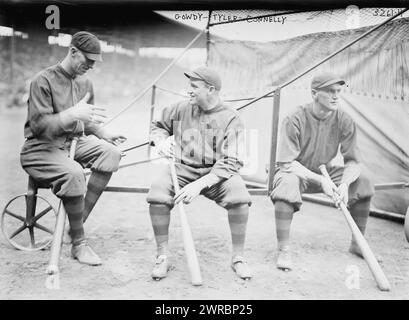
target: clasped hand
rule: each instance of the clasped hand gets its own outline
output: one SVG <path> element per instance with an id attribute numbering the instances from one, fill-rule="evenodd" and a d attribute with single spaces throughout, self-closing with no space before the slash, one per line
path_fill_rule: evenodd
<path id="1" fill-rule="evenodd" d="M 338 187 L 334 187 L 325 177 L 322 177 L 321 182 L 321 186 L 325 194 L 332 198 L 337 207 L 338 206 L 339 206 L 342 201 L 345 204 L 349 203 L 348 202 L 348 187 L 345 183 L 341 183 Z"/>

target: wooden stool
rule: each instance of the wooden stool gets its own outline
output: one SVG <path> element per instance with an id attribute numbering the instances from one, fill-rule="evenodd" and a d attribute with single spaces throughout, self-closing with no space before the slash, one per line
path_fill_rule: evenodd
<path id="1" fill-rule="evenodd" d="M 57 212 L 50 203 L 43 197 L 38 195 L 38 189 L 43 188 L 49 188 L 39 184 L 29 175 L 27 193 L 16 196 L 8 202 L 3 210 L 1 217 L 1 229 L 7 241 L 16 249 L 27 251 L 37 251 L 45 248 L 51 243 Z M 38 221 L 45 216 L 47 216 L 47 220 Z M 50 211 L 54 215 L 48 215 Z M 47 222 L 47 226 L 42 222 Z"/>

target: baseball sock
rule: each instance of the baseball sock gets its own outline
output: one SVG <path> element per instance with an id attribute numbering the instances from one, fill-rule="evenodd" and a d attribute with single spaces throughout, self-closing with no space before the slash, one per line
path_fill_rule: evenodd
<path id="1" fill-rule="evenodd" d="M 149 209 L 153 229 L 157 248 L 157 255 L 168 254 L 168 245 L 170 217 L 170 207 L 166 205 L 156 204 L 150 204 Z"/>
<path id="2" fill-rule="evenodd" d="M 357 225 L 362 234 L 366 233 L 365 232 L 366 227 L 368 218 L 369 217 L 370 203 L 371 198 L 366 198 L 356 202 L 355 204 L 351 205 L 350 210 L 351 215 L 353 219 Z M 352 243 L 356 246 L 355 240 L 356 239 L 352 239 Z"/>
<path id="3" fill-rule="evenodd" d="M 228 219 L 231 232 L 232 242 L 232 255 L 233 257 L 237 255 L 243 256 L 246 233 L 246 228 L 248 219 L 249 209 L 248 204 L 241 204 L 228 208 Z"/>
<path id="4" fill-rule="evenodd" d="M 64 207 L 68 217 L 70 226 L 70 233 L 72 240 L 73 244 L 79 243 L 81 240 L 85 239 L 85 235 L 83 225 L 83 220 L 82 220 L 84 208 L 84 196 L 78 196 L 76 197 L 65 197 L 61 198 L 63 202 Z"/>
<path id="5" fill-rule="evenodd" d="M 94 171 L 91 175 L 88 182 L 87 188 L 87 192 L 85 198 L 85 205 L 83 217 L 83 221 L 85 222 L 95 205 L 99 198 L 109 181 L 112 175 L 112 172 L 108 172 Z"/>
<path id="6" fill-rule="evenodd" d="M 277 240 L 279 249 L 290 245 L 290 229 L 293 216 L 294 210 L 293 206 L 289 203 L 284 201 L 276 201 L 274 207 L 275 205 L 275 210 L 276 232 Z"/>

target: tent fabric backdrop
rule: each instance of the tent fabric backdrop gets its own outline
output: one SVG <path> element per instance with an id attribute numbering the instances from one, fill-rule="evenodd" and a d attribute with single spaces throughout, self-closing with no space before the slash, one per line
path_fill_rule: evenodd
<path id="1" fill-rule="evenodd" d="M 359 131 L 358 138 L 363 170 L 374 183 L 409 182 L 409 19 L 405 18 L 390 22 L 306 75 L 282 90 L 280 120 L 297 106 L 311 100 L 309 89 L 311 79 L 314 73 L 328 69 L 339 74 L 348 82 L 340 106 L 356 120 Z M 337 32 L 310 34 L 283 41 L 263 43 L 245 41 L 211 40 L 209 47 L 209 65 L 219 70 L 223 80 L 223 95 L 232 98 L 254 97 L 262 94 L 287 81 L 365 32 L 371 28 L 362 28 Z M 265 98 L 241 110 L 247 128 L 256 132 L 257 141 L 248 139 L 247 144 L 248 150 L 256 151 L 257 157 L 251 156 L 251 161 L 257 161 L 257 166 L 245 174 L 248 180 L 265 183 L 268 177 L 265 168 L 269 160 L 269 156 L 273 99 Z M 380 209 L 404 214 L 409 204 L 409 190 L 377 191 L 372 205 Z M 235 102 L 233 106 L 238 107 L 244 103 Z"/>

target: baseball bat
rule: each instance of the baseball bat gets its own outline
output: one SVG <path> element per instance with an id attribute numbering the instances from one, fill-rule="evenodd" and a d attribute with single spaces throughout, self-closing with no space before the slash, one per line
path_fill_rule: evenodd
<path id="1" fill-rule="evenodd" d="M 361 251 L 366 262 L 376 281 L 378 286 L 381 291 L 389 291 L 391 288 L 389 282 L 381 268 L 378 262 L 368 244 L 355 222 L 352 217 L 346 206 L 346 204 L 341 201 L 337 201 L 338 205 L 344 216 L 350 229 L 351 229 L 353 237 L 354 237 Z M 336 186 L 331 179 L 326 169 L 325 165 L 320 165 L 319 168 L 322 174 L 327 180 L 334 189 Z"/>
<path id="2" fill-rule="evenodd" d="M 59 274 L 59 263 L 62 243 L 65 223 L 66 213 L 62 200 L 60 200 L 53 238 L 50 255 L 49 264 L 46 271 L 49 275 Z M 78 141 L 78 137 L 74 137 L 71 143 L 69 157 L 72 159 L 74 159 L 76 147 Z"/>
<path id="3" fill-rule="evenodd" d="M 202 285 L 202 280 L 200 268 L 190 227 L 188 223 L 183 203 L 179 201 L 178 205 L 180 216 L 182 232 L 183 236 L 184 248 L 187 260 L 188 268 L 190 273 L 191 279 L 192 284 L 196 286 Z M 180 189 L 176 173 L 175 165 L 173 160 L 169 159 L 169 163 L 171 172 L 172 179 L 175 191 L 175 193 L 178 193 Z"/>

